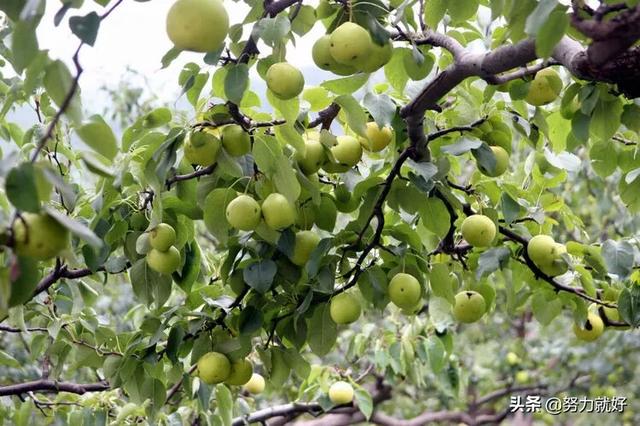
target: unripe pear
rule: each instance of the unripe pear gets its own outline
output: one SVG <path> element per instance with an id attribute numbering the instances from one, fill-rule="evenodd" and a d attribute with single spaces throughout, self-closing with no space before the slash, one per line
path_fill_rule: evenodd
<path id="1" fill-rule="evenodd" d="M 499 146 L 490 146 L 496 160 L 495 166 L 493 170 L 489 170 L 480 165 L 479 164 L 479 169 L 481 173 L 487 176 L 492 177 L 497 177 L 503 174 L 507 170 L 509 163 L 509 155 L 507 151 L 503 148 Z"/>
<path id="2" fill-rule="evenodd" d="M 227 35 L 229 26 L 228 14 L 220 0 L 177 0 L 169 10 L 166 22 L 166 30 L 170 39 L 179 50 L 189 50 L 203 53 L 216 51 L 221 47 Z"/>
<path id="3" fill-rule="evenodd" d="M 455 296 L 455 304 L 453 310 L 453 315 L 456 320 L 465 323 L 472 323 L 478 321 L 484 314 L 486 310 L 486 305 L 484 297 L 480 293 L 473 291 L 462 291 Z"/>
<path id="4" fill-rule="evenodd" d="M 306 230 L 297 232 L 295 236 L 295 241 L 293 254 L 291 260 L 295 265 L 302 266 L 308 261 L 313 251 L 317 246 L 320 240 L 319 234 Z"/>
<path id="5" fill-rule="evenodd" d="M 310 175 L 317 172 L 326 160 L 326 156 L 323 145 L 317 140 L 306 138 L 305 143 L 306 150 L 303 156 L 300 152 L 296 152 L 296 159 L 300 168 L 305 175 Z"/>
<path id="6" fill-rule="evenodd" d="M 149 232 L 149 242 L 152 248 L 156 249 L 162 252 L 167 251 L 175 243 L 176 239 L 176 233 L 174 229 L 171 225 L 165 223 L 161 223 Z"/>
<path id="7" fill-rule="evenodd" d="M 312 48 L 312 57 L 315 64 L 321 69 L 332 72 L 339 75 L 350 75 L 356 72 L 355 68 L 348 65 L 338 63 L 333 57 L 330 52 L 330 35 L 324 35 L 315 42 Z"/>
<path id="8" fill-rule="evenodd" d="M 186 159 L 190 164 L 194 164 L 206 167 L 214 163 L 217 158 L 221 144 L 220 139 L 212 133 L 208 131 L 193 131 L 188 136 L 185 142 L 184 149 L 184 154 Z"/>
<path id="9" fill-rule="evenodd" d="M 381 46 L 373 41 L 372 40 L 370 47 L 370 51 L 367 57 L 359 64 L 358 68 L 365 73 L 372 73 L 379 69 L 389 62 L 393 54 L 393 47 L 390 41 Z"/>
<path id="10" fill-rule="evenodd" d="M 229 224 L 234 228 L 245 231 L 250 231 L 255 229 L 259 224 L 261 217 L 261 208 L 257 201 L 250 196 L 245 194 L 244 194 L 237 197 L 229 203 L 226 209 L 226 218 Z"/>
<path id="11" fill-rule="evenodd" d="M 496 227 L 493 221 L 488 217 L 480 214 L 476 214 L 468 217 L 464 220 L 461 226 L 461 232 L 464 239 L 473 246 L 478 247 L 486 247 L 491 245 L 496 235 Z"/>
<path id="12" fill-rule="evenodd" d="M 16 219 L 13 230 L 14 244 L 14 248 L 16 253 L 21 256 L 25 256 L 40 260 L 46 260 L 56 256 L 69 245 L 69 233 L 67 229 L 49 215 L 45 214 L 23 213 L 20 217 Z"/>
<path id="13" fill-rule="evenodd" d="M 228 358 L 224 354 L 217 352 L 209 352 L 202 356 L 197 363 L 197 367 L 198 377 L 204 382 L 211 385 L 220 383 L 228 379 L 231 373 L 231 364 Z"/>
<path id="14" fill-rule="evenodd" d="M 518 383 L 523 384 L 529 381 L 529 373 L 526 371 L 518 371 L 515 376 L 515 381 Z"/>
<path id="15" fill-rule="evenodd" d="M 253 369 L 252 365 L 248 360 L 244 359 L 240 359 L 231 363 L 231 367 L 229 376 L 224 380 L 225 384 L 238 386 L 245 385 L 251 378 L 253 373 Z"/>
<path id="16" fill-rule="evenodd" d="M 250 136 L 240 125 L 232 124 L 233 125 L 228 125 L 223 128 L 221 134 L 221 142 L 226 152 L 230 155 L 234 157 L 242 156 L 250 152 L 251 148 L 251 140 Z"/>
<path id="17" fill-rule="evenodd" d="M 335 405 L 339 405 L 348 404 L 352 402 L 354 397 L 354 391 L 353 387 L 348 383 L 343 381 L 339 381 L 332 384 L 329 390 L 329 398 Z"/>
<path id="18" fill-rule="evenodd" d="M 347 135 L 337 136 L 337 144 L 331 148 L 332 154 L 338 165 L 328 162 L 322 167 L 329 172 L 345 172 L 357 164 L 360 160 L 362 156 L 362 147 L 355 137 Z"/>
<path id="19" fill-rule="evenodd" d="M 337 324 L 347 324 L 355 322 L 361 316 L 361 305 L 359 300 L 353 295 L 349 293 L 344 292 L 332 297 L 330 304 L 330 315 L 333 321 Z"/>
<path id="20" fill-rule="evenodd" d="M 156 249 L 151 249 L 146 255 L 146 261 L 149 267 L 160 274 L 169 275 L 174 272 L 179 268 L 181 262 L 181 258 L 179 250 L 176 247 L 172 246 L 166 251 L 160 251 Z"/>
<path id="21" fill-rule="evenodd" d="M 263 376 L 257 373 L 253 373 L 249 381 L 244 385 L 244 389 L 248 392 L 252 394 L 259 394 L 263 392 L 265 388 L 265 380 Z"/>
<path id="22" fill-rule="evenodd" d="M 506 359 L 508 364 L 514 366 L 512 365 L 516 365 L 520 363 L 520 359 L 517 354 L 516 354 L 513 352 L 509 352 L 507 355 Z"/>
<path id="23" fill-rule="evenodd" d="M 295 223 L 296 215 L 294 208 L 282 194 L 276 193 L 271 193 L 264 201 L 262 205 L 262 213 L 267 226 L 274 230 L 280 230 L 289 227 Z"/>
<path id="24" fill-rule="evenodd" d="M 391 302 L 402 309 L 411 309 L 417 305 L 421 297 L 421 287 L 419 281 L 412 275 L 405 273 L 397 273 L 390 281 L 388 287 L 388 292 Z"/>
<path id="25" fill-rule="evenodd" d="M 573 330 L 577 338 L 581 340 L 590 342 L 595 340 L 603 334 L 604 328 L 604 324 L 600 316 L 593 312 L 589 312 L 585 323 L 581 325 L 577 324 L 573 324 Z"/>
<path id="26" fill-rule="evenodd" d="M 370 51 L 372 42 L 368 31 L 364 28 L 352 22 L 345 22 L 333 31 L 330 37 L 330 52 L 333 58 L 339 63 L 351 66 L 356 66 L 367 57 Z"/>
<path id="27" fill-rule="evenodd" d="M 364 149 L 374 152 L 378 152 L 384 149 L 392 141 L 393 135 L 391 128 L 386 126 L 381 129 L 376 122 L 367 122 L 365 132 L 366 138 L 359 137 L 359 141 Z"/>
<path id="28" fill-rule="evenodd" d="M 566 247 L 562 244 L 556 243 L 551 236 L 544 235 L 538 235 L 531 238 L 527 246 L 527 253 L 529 257 L 544 274 L 551 276 L 555 276 L 563 274 L 567 270 L 568 266 L 562 258 L 562 254 L 566 252 Z"/>
<path id="29" fill-rule="evenodd" d="M 562 80 L 557 72 L 549 67 L 538 72 L 533 80 L 530 84 L 528 93 L 524 100 L 532 106 L 540 106 L 551 102 L 557 98 L 561 91 L 563 86 Z"/>
<path id="30" fill-rule="evenodd" d="M 270 66 L 266 74 L 266 82 L 268 87 L 278 99 L 287 100 L 298 96 L 302 91 L 304 87 L 304 78 L 302 74 L 298 69 L 286 62 L 279 62 Z"/>

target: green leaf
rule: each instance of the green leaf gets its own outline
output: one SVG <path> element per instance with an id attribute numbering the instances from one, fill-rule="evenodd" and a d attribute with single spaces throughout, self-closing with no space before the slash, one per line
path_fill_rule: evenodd
<path id="1" fill-rule="evenodd" d="M 274 47 L 279 44 L 283 43 L 283 39 L 287 36 L 291 29 L 291 25 L 288 17 L 284 14 L 279 14 L 274 18 L 268 17 L 261 19 L 257 25 L 258 36 L 270 47 Z"/>
<path id="2" fill-rule="evenodd" d="M 349 127 L 356 133 L 364 137 L 365 136 L 365 125 L 368 119 L 366 114 L 358 102 L 351 95 L 343 95 L 336 98 L 334 102 L 340 106 L 342 111 L 346 114 L 346 120 Z"/>
<path id="3" fill-rule="evenodd" d="M 60 109 L 74 86 L 74 79 L 65 64 L 62 61 L 58 60 L 51 63 L 46 67 L 43 82 L 45 89 L 51 98 Z M 66 110 L 66 113 L 74 122 L 79 123 L 82 119 L 82 107 L 80 102 L 79 89 L 76 84 L 74 93 L 69 105 Z"/>
<path id="4" fill-rule="evenodd" d="M 603 243 L 601 252 L 606 264 L 607 269 L 610 274 L 616 274 L 619 279 L 624 279 L 630 275 L 634 264 L 634 252 L 633 247 L 628 241 L 623 241 L 617 242 L 612 240 L 608 240 Z"/>
<path id="5" fill-rule="evenodd" d="M 317 306 L 312 316 L 309 320 L 309 324 L 308 328 L 309 332 L 308 340 L 309 346 L 313 353 L 319 356 L 323 356 L 329 353 L 335 344 L 337 336 L 337 326 L 330 317 L 329 303 L 323 303 Z"/>
<path id="6" fill-rule="evenodd" d="M 228 100 L 236 104 L 240 104 L 245 92 L 249 85 L 248 70 L 248 66 L 243 63 L 229 66 L 224 83 L 224 89 Z"/>
<path id="7" fill-rule="evenodd" d="M 404 64 L 404 52 L 400 49 L 394 49 L 392 57 L 388 63 L 384 67 L 384 72 L 386 79 L 393 88 L 399 93 L 403 93 L 404 89 L 409 78 L 406 72 Z M 441 1 L 443 0 L 436 0 Z"/>
<path id="8" fill-rule="evenodd" d="M 640 326 L 640 286 L 634 284 L 632 287 L 623 289 L 618 299 L 618 310 L 622 319 L 633 327 L 637 327 Z"/>
<path id="9" fill-rule="evenodd" d="M 233 413 L 233 398 L 231 393 L 229 389 L 223 384 L 216 385 L 216 398 L 218 414 L 221 418 L 223 425 L 228 426 L 232 425 Z"/>
<path id="10" fill-rule="evenodd" d="M 218 188 L 210 192 L 205 199 L 203 209 L 204 222 L 207 229 L 221 244 L 226 244 L 228 237 L 228 233 L 230 228 L 225 215 L 226 209 L 228 205 L 236 196 L 236 192 L 229 188 Z"/>
<path id="11" fill-rule="evenodd" d="M 449 275 L 449 270 L 445 264 L 441 263 L 436 263 L 432 265 L 429 277 L 429 281 L 431 289 L 434 295 L 442 298 L 448 301 L 453 306 L 455 303 L 455 297 L 453 291 L 453 283 L 451 278 Z"/>
<path id="12" fill-rule="evenodd" d="M 483 252 L 478 259 L 478 266 L 476 272 L 476 279 L 480 279 L 483 275 L 487 275 L 499 269 L 505 267 L 509 260 L 511 252 L 507 247 L 498 247 L 496 248 L 492 248 Z"/>
<path id="13" fill-rule="evenodd" d="M 447 0 L 426 0 L 425 2 L 424 19 L 426 24 L 431 28 L 437 28 L 439 23 L 445 15 L 447 8 Z"/>
<path id="14" fill-rule="evenodd" d="M 73 219 L 54 209 L 49 207 L 44 207 L 49 215 L 76 236 L 87 243 L 94 248 L 99 250 L 103 245 L 103 241 L 90 229 L 85 225 L 76 220 Z"/>
<path id="15" fill-rule="evenodd" d="M 238 324 L 238 328 L 241 334 L 245 335 L 252 334 L 257 331 L 262 327 L 263 321 L 263 315 L 261 311 L 252 306 L 248 306 L 243 309 L 239 317 Z"/>
<path id="16" fill-rule="evenodd" d="M 438 198 L 431 197 L 424 200 L 426 201 L 419 206 L 419 214 L 424 226 L 441 238 L 445 236 L 449 229 L 450 215 L 443 201 Z"/>
<path id="17" fill-rule="evenodd" d="M 558 5 L 557 0 L 540 0 L 532 13 L 527 18 L 525 27 L 525 31 L 529 36 L 537 37 L 542 27 L 547 20 Z"/>
<path id="18" fill-rule="evenodd" d="M 598 175 L 603 178 L 612 174 L 617 168 L 617 154 L 610 141 L 599 141 L 591 146 L 589 153 L 589 156 L 591 160 L 591 166 Z"/>
<path id="19" fill-rule="evenodd" d="M 461 155 L 470 151 L 478 148 L 482 145 L 482 141 L 475 139 L 471 139 L 467 137 L 461 137 L 455 142 L 449 145 L 445 145 L 440 148 L 441 152 L 457 156 Z"/>
<path id="20" fill-rule="evenodd" d="M 84 16 L 74 16 L 69 19 L 69 25 L 72 32 L 84 43 L 93 46 L 96 40 L 101 20 L 96 12 L 91 12 Z"/>
<path id="21" fill-rule="evenodd" d="M 34 60 L 39 50 L 38 43 L 35 30 L 36 26 L 29 20 L 25 21 L 21 20 L 15 24 L 12 35 L 12 44 L 13 64 L 16 71 L 19 75 Z"/>
<path id="22" fill-rule="evenodd" d="M 0 365 L 3 365 L 13 369 L 17 369 L 21 367 L 21 365 L 14 357 L 9 354 L 5 352 L 0 350 Z"/>
<path id="23" fill-rule="evenodd" d="M 360 73 L 350 76 L 336 79 L 332 80 L 328 80 L 321 83 L 320 86 L 338 95 L 348 95 L 353 93 L 359 89 L 368 81 L 369 75 Z"/>
<path id="24" fill-rule="evenodd" d="M 248 285 L 258 292 L 264 294 L 270 289 L 278 269 L 276 263 L 269 259 L 264 259 L 252 263 L 243 269 L 243 279 Z"/>
<path id="25" fill-rule="evenodd" d="M 92 115 L 88 121 L 80 127 L 76 129 L 78 136 L 90 147 L 95 151 L 112 161 L 118 152 L 118 143 L 112 130 L 100 115 Z"/>
<path id="26" fill-rule="evenodd" d="M 532 298 L 531 303 L 534 316 L 542 325 L 547 325 L 562 312 L 562 302 L 553 291 L 542 290 L 535 293 Z"/>
<path id="27" fill-rule="evenodd" d="M 536 53 L 539 57 L 544 58 L 551 56 L 555 47 L 560 41 L 564 35 L 569 25 L 569 16 L 564 8 L 558 8 L 552 12 L 548 19 L 540 28 L 535 37 L 535 43 Z"/>
<path id="28" fill-rule="evenodd" d="M 424 347 L 428 357 L 431 368 L 435 373 L 442 371 L 445 363 L 445 349 L 444 345 L 441 340 L 437 337 L 432 335 L 424 342 Z"/>
<path id="29" fill-rule="evenodd" d="M 282 146 L 288 144 L 294 147 L 298 152 L 304 152 L 305 148 L 305 144 L 303 139 L 301 135 L 296 131 L 293 125 L 286 123 L 286 124 L 275 127 L 275 136 Z"/>
<path id="30" fill-rule="evenodd" d="M 458 22 L 462 22 L 467 20 L 471 18 L 476 12 L 478 8 L 479 4 L 479 0 L 458 0 L 447 2 L 447 11 L 449 15 L 454 23 Z"/>
<path id="31" fill-rule="evenodd" d="M 367 390 L 359 386 L 355 390 L 355 399 L 357 406 L 360 411 L 365 417 L 368 422 L 373 412 L 373 401 L 371 396 Z"/>
<path id="32" fill-rule="evenodd" d="M 163 275 L 151 269 L 144 258 L 142 258 L 135 262 L 129 272 L 130 280 L 136 297 L 147 304 L 153 303 L 156 295 L 158 295 L 158 291 L 156 287 L 171 287 L 171 277 L 167 275 Z"/>
<path id="33" fill-rule="evenodd" d="M 39 281 L 40 275 L 37 261 L 31 258 L 18 256 L 15 259 L 11 269 L 11 295 L 9 299 L 9 307 L 21 305 L 31 299 Z"/>
<path id="34" fill-rule="evenodd" d="M 363 105 L 369 112 L 377 124 L 381 127 L 390 125 L 396 112 L 396 105 L 389 96 L 385 94 L 377 95 L 369 91 L 365 96 L 363 100 Z"/>
<path id="35" fill-rule="evenodd" d="M 40 201 L 38 197 L 38 192 L 36 182 L 35 170 L 32 163 L 23 163 L 10 170 L 6 178 L 5 186 L 7 198 L 17 209 L 29 212 L 37 213 L 40 208 Z"/>
<path id="36" fill-rule="evenodd" d="M 621 122 L 621 117 L 623 108 L 621 100 L 618 98 L 613 99 L 615 100 L 609 101 L 599 99 L 591 115 L 590 127 L 589 129 L 591 134 L 603 141 L 609 141 L 613 135 L 617 132 Z"/>

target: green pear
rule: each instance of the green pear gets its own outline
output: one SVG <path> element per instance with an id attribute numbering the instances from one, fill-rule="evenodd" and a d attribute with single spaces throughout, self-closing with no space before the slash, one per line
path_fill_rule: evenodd
<path id="1" fill-rule="evenodd" d="M 226 210 L 226 218 L 229 224 L 234 228 L 245 231 L 250 231 L 255 229 L 259 224 L 261 217 L 261 208 L 257 201 L 250 196 L 245 194 L 244 194 L 237 197 L 228 204 Z"/>
<path id="2" fill-rule="evenodd" d="M 266 74 L 266 82 L 268 87 L 275 96 L 280 99 L 285 100 L 291 99 L 298 96 L 302 91 L 304 87 L 304 78 L 301 72 L 296 68 L 286 62 L 279 62 L 270 66 Z"/>
<path id="3" fill-rule="evenodd" d="M 233 125 L 228 125 L 223 128 L 221 134 L 221 139 L 222 145 L 227 153 L 232 156 L 235 157 L 243 156 L 251 151 L 251 137 L 240 125 L 232 124 Z"/>
<path id="4" fill-rule="evenodd" d="M 604 328 L 604 323 L 600 317 L 600 316 L 593 312 L 589 312 L 585 323 L 581 325 L 577 324 L 573 324 L 573 330 L 577 338 L 581 340 L 590 342 L 595 340 L 603 334 Z"/>
<path id="5" fill-rule="evenodd" d="M 312 57 L 315 64 L 321 69 L 332 72 L 338 75 L 349 75 L 354 74 L 357 70 L 351 66 L 338 63 L 333 57 L 330 52 L 330 35 L 324 35 L 315 42 L 312 48 Z"/>
<path id="6" fill-rule="evenodd" d="M 184 154 L 186 159 L 189 163 L 206 167 L 212 165 L 216 160 L 221 146 L 221 142 L 214 132 L 213 132 L 207 129 L 200 131 L 193 131 L 188 135 L 184 145 Z"/>
<path id="7" fill-rule="evenodd" d="M 476 214 L 468 217 L 464 220 L 461 226 L 461 232 L 464 239 L 473 246 L 478 247 L 486 247 L 491 245 L 496 235 L 496 227 L 493 221 L 489 217 L 482 215 Z"/>
<path id="8" fill-rule="evenodd" d="M 308 231 L 298 231 L 295 236 L 295 242 L 293 254 L 291 260 L 295 265 L 302 266 L 309 260 L 311 254 L 318 244 L 320 240 L 319 236 L 316 232 Z"/>
<path id="9" fill-rule="evenodd" d="M 204 382 L 211 385 L 221 383 L 228 379 L 231 373 L 231 364 L 228 358 L 224 354 L 217 352 L 209 352 L 202 356 L 197 363 L 197 367 L 198 377 Z"/>
<path id="10" fill-rule="evenodd" d="M 362 311 L 360 302 L 354 295 L 344 292 L 332 297 L 330 304 L 330 315 L 333 321 L 337 324 L 347 324 L 355 322 L 360 316 Z"/>
<path id="11" fill-rule="evenodd" d="M 354 397 L 354 390 L 351 384 L 343 381 L 339 381 L 334 383 L 330 386 L 329 393 L 329 398 L 333 404 L 338 405 L 348 404 L 352 402 Z"/>
<path id="12" fill-rule="evenodd" d="M 167 251 L 160 251 L 156 249 L 151 249 L 146 255 L 146 261 L 149 267 L 160 274 L 169 275 L 174 272 L 179 268 L 181 261 L 181 256 L 179 251 L 175 246 L 171 246 Z"/>
<path id="13" fill-rule="evenodd" d="M 197 52 L 212 52 L 218 50 L 222 45 L 227 35 L 229 26 L 228 15 L 221 0 L 177 0 L 169 10 L 166 21 L 166 32 L 176 48 L 183 50 L 189 50 Z"/>
<path id="14" fill-rule="evenodd" d="M 158 225 L 149 232 L 149 242 L 152 248 L 156 249 L 162 252 L 167 251 L 175 243 L 176 239 L 176 233 L 174 229 L 171 225 L 165 223 L 161 223 Z"/>
<path id="15" fill-rule="evenodd" d="M 470 323 L 478 321 L 484 314 L 486 310 L 486 305 L 484 297 L 480 293 L 473 291 L 462 291 L 455 296 L 455 304 L 453 310 L 453 315 L 456 320 L 465 323 Z"/>
<path id="16" fill-rule="evenodd" d="M 288 227 L 294 224 L 296 219 L 295 209 L 283 195 L 278 193 L 271 193 L 264 201 L 262 205 L 262 213 L 265 221 L 268 227 L 274 230 L 280 230 Z"/>
<path id="17" fill-rule="evenodd" d="M 366 138 L 359 137 L 359 141 L 363 148 L 369 151 L 378 152 L 382 150 L 389 145 L 393 138 L 393 133 L 391 128 L 387 126 L 380 128 L 376 122 L 367 122 L 365 132 Z"/>
<path id="18" fill-rule="evenodd" d="M 369 55 L 358 65 L 358 69 L 366 73 L 371 73 L 381 68 L 389 62 L 393 54 L 393 47 L 391 42 L 389 41 L 382 45 L 380 45 L 372 41 L 370 47 Z"/>
<path id="19" fill-rule="evenodd" d="M 418 303 L 421 297 L 422 290 L 419 281 L 412 275 L 405 273 L 397 273 L 390 281 L 388 287 L 388 294 L 391 302 L 402 309 L 409 310 L 415 307 Z"/>
<path id="20" fill-rule="evenodd" d="M 509 155 L 507 151 L 503 148 L 499 146 L 490 146 L 496 160 L 495 166 L 493 170 L 489 170 L 479 165 L 479 169 L 481 173 L 487 176 L 492 177 L 497 177 L 503 174 L 507 170 L 509 163 Z"/>
<path id="21" fill-rule="evenodd" d="M 253 373 L 249 381 L 244 385 L 244 389 L 248 392 L 252 394 L 259 394 L 263 392 L 265 388 L 265 381 L 264 377 L 257 373 Z"/>
<path id="22" fill-rule="evenodd" d="M 370 53 L 372 41 L 368 31 L 364 28 L 352 22 L 345 22 L 333 31 L 330 36 L 330 44 L 329 51 L 333 58 L 339 63 L 351 66 L 356 66 L 364 60 Z"/>
<path id="23" fill-rule="evenodd" d="M 20 217 L 16 219 L 13 230 L 14 244 L 14 248 L 16 253 L 21 256 L 25 256 L 40 260 L 46 260 L 55 257 L 69 245 L 69 233 L 67 229 L 49 215 L 45 214 L 23 213 Z"/>
<path id="24" fill-rule="evenodd" d="M 557 72 L 549 67 L 538 72 L 533 80 L 530 84 L 528 93 L 524 100 L 532 106 L 539 106 L 547 104 L 555 100 L 561 92 L 563 85 L 562 80 Z"/>
<path id="25" fill-rule="evenodd" d="M 300 168 L 305 175 L 311 175 L 317 172 L 326 160 L 326 156 L 323 145 L 317 140 L 305 138 L 305 151 L 303 155 L 298 151 L 296 153 L 296 160 Z"/>
<path id="26" fill-rule="evenodd" d="M 230 385 L 239 386 L 244 385 L 249 382 L 252 376 L 253 372 L 253 366 L 248 360 L 244 359 L 240 359 L 231 363 L 230 374 L 224 381 L 225 384 Z"/>

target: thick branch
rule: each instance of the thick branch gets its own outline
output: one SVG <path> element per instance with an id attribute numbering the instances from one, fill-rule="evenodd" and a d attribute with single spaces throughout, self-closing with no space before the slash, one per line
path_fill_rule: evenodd
<path id="1" fill-rule="evenodd" d="M 52 393 L 67 392 L 81 395 L 88 392 L 97 392 L 109 390 L 109 385 L 106 381 L 90 384 L 79 384 L 68 382 L 60 382 L 53 380 L 47 380 L 43 379 L 34 381 L 0 387 L 0 396 L 19 395 L 31 392 L 54 392 Z"/>

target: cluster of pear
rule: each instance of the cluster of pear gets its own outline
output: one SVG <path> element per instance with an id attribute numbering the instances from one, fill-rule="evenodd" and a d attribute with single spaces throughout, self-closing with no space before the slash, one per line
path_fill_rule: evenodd
<path id="1" fill-rule="evenodd" d="M 305 141 L 305 148 L 304 153 L 296 152 L 296 160 L 302 172 L 307 176 L 312 175 L 322 169 L 329 173 L 344 173 L 356 165 L 362 159 L 363 149 L 372 152 L 379 152 L 389 145 L 393 139 L 393 133 L 390 127 L 386 126 L 381 128 L 376 122 L 367 122 L 365 129 L 365 137 L 360 136 L 342 135 L 336 137 L 336 143 L 329 149 L 330 157 L 320 139 L 321 135 L 317 132 L 307 132 L 303 137 Z"/>
<path id="2" fill-rule="evenodd" d="M 16 219 L 13 229 L 14 251 L 20 256 L 30 257 L 39 260 L 48 260 L 58 255 L 69 246 L 69 231 L 57 221 L 49 215 L 45 213 L 23 213 Z"/>
<path id="3" fill-rule="evenodd" d="M 243 156 L 251 151 L 251 136 L 240 125 L 232 124 L 219 128 L 213 128 L 207 127 L 190 132 L 185 140 L 184 149 L 184 155 L 186 160 L 191 164 L 203 166 L 210 166 L 216 162 L 221 146 L 230 156 L 235 157 Z"/>
<path id="4" fill-rule="evenodd" d="M 497 177 L 505 173 L 508 168 L 511 148 L 512 135 L 511 130 L 507 125 L 503 123 L 499 116 L 494 115 L 487 118 L 481 125 L 474 129 L 473 133 L 489 145 L 495 157 L 496 161 L 495 167 L 491 171 L 479 164 L 478 168 L 482 174 L 491 177 Z"/>
<path id="5" fill-rule="evenodd" d="M 567 252 L 565 245 L 556 242 L 551 236 L 545 235 L 536 235 L 530 239 L 527 245 L 527 253 L 529 257 L 538 268 L 545 274 L 552 277 L 564 274 L 569 269 L 566 261 L 562 258 L 562 254 Z"/>
<path id="6" fill-rule="evenodd" d="M 210 385 L 222 383 L 235 386 L 243 386 L 249 392 L 255 394 L 261 393 L 265 387 L 265 380 L 260 374 L 254 373 L 252 364 L 244 358 L 232 361 L 224 354 L 219 352 L 209 352 L 200 357 L 197 363 L 197 372 L 199 379 Z"/>
<path id="7" fill-rule="evenodd" d="M 221 48 L 228 33 L 229 27 L 229 18 L 221 0 L 177 0 L 169 10 L 166 21 L 166 30 L 169 38 L 177 49 L 198 52 L 212 52 Z"/>
<path id="8" fill-rule="evenodd" d="M 367 73 L 374 72 L 386 64 L 391 58 L 393 49 L 390 41 L 380 44 L 373 40 L 366 29 L 353 22 L 345 22 L 338 27 L 330 34 L 325 35 L 316 41 L 312 49 L 312 57 L 315 64 L 320 68 L 338 75 L 350 75 L 360 71 Z"/>
<path id="9" fill-rule="evenodd" d="M 148 239 L 151 249 L 146 255 L 146 261 L 149 267 L 160 274 L 170 274 L 179 268 L 181 261 L 180 251 L 174 246 L 176 239 L 176 233 L 174 229 L 171 225 L 165 223 L 161 223 L 149 231 L 149 237 Z"/>

